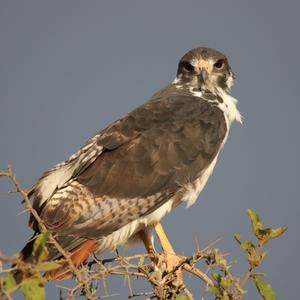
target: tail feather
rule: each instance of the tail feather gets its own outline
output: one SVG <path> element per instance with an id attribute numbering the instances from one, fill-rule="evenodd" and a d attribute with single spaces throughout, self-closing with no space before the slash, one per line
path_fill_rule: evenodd
<path id="1" fill-rule="evenodd" d="M 35 239 L 35 233 L 32 238 L 30 240 L 20 252 L 20 256 L 23 261 L 29 263 L 34 262 L 34 258 L 32 254 L 33 252 L 33 247 Z M 27 277 L 26 276 L 21 270 L 17 269 L 13 271 L 12 274 L 17 284 L 18 284 L 23 280 Z M 13 264 L 12 266 L 13 268 L 17 265 Z"/>
<path id="2" fill-rule="evenodd" d="M 30 240 L 24 247 L 21 251 L 20 253 L 21 259 L 25 262 L 32 262 L 34 261 L 33 252 L 33 248 L 35 240 L 35 239 L 38 234 L 34 234 Z"/>
<path id="3" fill-rule="evenodd" d="M 78 241 L 76 239 L 76 243 L 78 246 L 76 246 L 70 250 L 66 247 L 66 251 L 69 251 L 71 254 L 70 258 L 75 266 L 77 267 L 86 262 L 88 258 L 91 254 L 97 247 L 97 240 L 86 240 Z M 45 272 L 44 277 L 48 280 L 61 280 L 71 278 L 72 274 L 66 262 L 62 262 L 62 266 L 57 269 L 51 271 Z M 33 247 L 35 240 L 34 236 L 25 246 L 20 253 L 21 259 L 25 262 L 34 263 L 35 259 L 33 255 Z M 55 248 L 51 247 L 50 246 L 48 260 L 58 260 L 64 261 L 61 256 Z M 12 273 L 17 283 L 21 283 L 20 282 L 29 275 L 23 274 L 21 270 L 16 270 Z M 82 242 L 79 245 L 78 242 Z"/>
<path id="4" fill-rule="evenodd" d="M 95 240 L 87 240 L 71 251 L 70 250 L 71 255 L 71 259 L 74 265 L 77 267 L 86 262 L 91 253 L 96 249 L 97 245 L 97 241 Z M 70 278 L 72 275 L 69 268 L 67 263 L 66 262 L 59 268 L 48 272 L 44 275 L 47 280 L 62 280 Z"/>

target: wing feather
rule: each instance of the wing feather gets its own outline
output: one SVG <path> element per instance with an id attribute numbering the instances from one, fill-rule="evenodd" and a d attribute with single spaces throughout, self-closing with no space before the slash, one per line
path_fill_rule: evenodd
<path id="1" fill-rule="evenodd" d="M 100 132 L 67 161 L 46 172 L 33 189 L 34 206 L 39 208 L 39 212 L 47 226 L 62 236 L 68 236 L 92 238 L 100 238 L 111 233 L 132 221 L 150 213 L 161 206 L 177 193 L 181 193 L 186 185 L 193 183 L 210 164 L 218 153 L 226 135 L 226 123 L 223 113 L 218 107 L 211 105 L 203 99 L 189 96 L 172 96 L 152 99 L 126 116 Z M 45 192 L 45 186 L 51 182 L 51 191 Z"/>

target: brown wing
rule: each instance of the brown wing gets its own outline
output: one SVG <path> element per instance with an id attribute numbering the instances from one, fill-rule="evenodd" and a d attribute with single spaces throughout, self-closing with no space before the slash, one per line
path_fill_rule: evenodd
<path id="1" fill-rule="evenodd" d="M 199 98 L 187 96 L 170 96 L 170 97 L 151 100 L 101 132 L 96 142 L 98 146 L 103 147 L 103 151 L 88 167 L 78 174 L 59 190 L 42 206 L 41 215 L 47 225 L 60 235 L 68 235 L 98 239 L 113 232 L 131 221 L 149 213 L 163 204 L 173 195 L 200 176 L 201 172 L 206 169 L 218 153 L 226 132 L 226 124 L 222 111 L 206 101 Z"/>

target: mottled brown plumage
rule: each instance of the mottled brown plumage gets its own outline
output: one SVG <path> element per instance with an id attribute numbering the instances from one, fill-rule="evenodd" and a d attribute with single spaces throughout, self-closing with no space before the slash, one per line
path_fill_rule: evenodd
<path id="1" fill-rule="evenodd" d="M 54 229 L 72 234 L 82 235 L 91 238 L 100 238 L 102 234 L 106 235 L 135 219 L 152 211 L 157 206 L 168 200 L 170 196 L 185 188 L 186 184 L 194 182 L 201 174 L 202 170 L 206 168 L 216 155 L 225 136 L 226 128 L 224 117 L 219 109 L 200 99 L 194 99 L 190 96 L 181 96 L 177 94 L 164 98 L 153 99 L 132 112 L 103 131 L 96 142 L 104 148 L 102 154 L 67 187 L 56 192 L 44 207 L 41 215 L 48 226 Z M 69 226 L 86 223 L 83 229 L 77 229 Z M 91 226 L 91 230 L 86 229 Z"/>
<path id="2" fill-rule="evenodd" d="M 231 86 L 232 72 L 224 55 L 215 50 L 207 48 L 197 48 L 185 55 L 179 63 L 177 78 L 174 82 L 158 92 L 147 102 L 98 133 L 82 148 L 68 160 L 45 173 L 33 188 L 30 195 L 33 199 L 33 205 L 47 226 L 66 250 L 71 251 L 89 239 L 97 241 L 97 249 L 101 252 L 114 247 L 130 239 L 140 230 L 145 230 L 172 208 L 184 201 L 193 203 L 205 184 L 213 168 L 220 150 L 225 142 L 231 121 L 240 118 L 234 102 L 227 93 Z M 56 249 L 49 245 L 50 259 L 60 257 Z M 32 216 L 29 223 L 36 232 L 40 231 L 36 222 Z M 31 256 L 25 250 L 22 254 L 24 258 Z"/>

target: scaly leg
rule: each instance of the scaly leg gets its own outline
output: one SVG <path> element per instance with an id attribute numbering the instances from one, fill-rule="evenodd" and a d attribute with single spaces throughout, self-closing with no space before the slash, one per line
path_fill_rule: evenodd
<path id="1" fill-rule="evenodd" d="M 179 258 L 176 254 L 171 244 L 168 239 L 166 234 L 161 224 L 159 222 L 154 225 L 154 228 L 161 244 L 166 259 L 167 269 L 169 271 L 171 271 L 178 264 L 180 259 Z M 181 270 L 177 270 L 176 272 L 177 280 L 177 284 L 179 285 L 183 283 L 183 278 Z"/>

